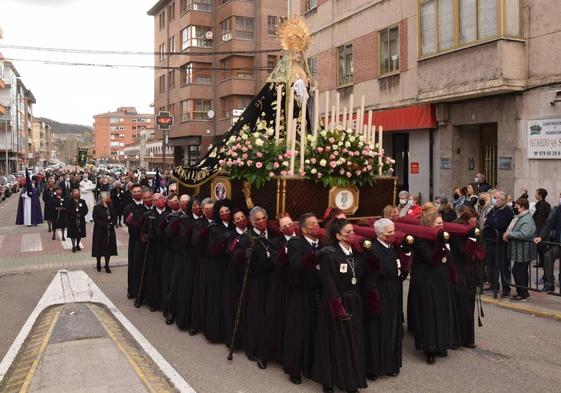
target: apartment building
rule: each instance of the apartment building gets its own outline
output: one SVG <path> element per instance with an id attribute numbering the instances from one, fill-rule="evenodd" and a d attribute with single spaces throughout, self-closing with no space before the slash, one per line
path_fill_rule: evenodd
<path id="1" fill-rule="evenodd" d="M 132 143 L 142 129 L 154 127 L 154 114 L 139 114 L 135 107 L 120 107 L 116 111 L 99 114 L 94 116 L 94 133 L 93 137 L 95 150 L 95 158 L 102 161 L 116 163 L 124 160 L 124 151 L 125 145 Z"/>
<path id="2" fill-rule="evenodd" d="M 154 47 L 159 54 L 155 57 L 155 65 L 163 68 L 155 70 L 154 103 L 156 111 L 170 111 L 175 117 L 175 125 L 169 131 L 169 144 L 174 147 L 174 164 L 195 165 L 211 144 L 227 131 L 252 98 L 262 87 L 269 73 L 281 56 L 276 35 L 277 26 L 287 13 L 287 1 L 269 0 L 159 0 L 148 12 L 154 19 L 155 34 Z"/>
<path id="3" fill-rule="evenodd" d="M 320 103 L 323 112 L 325 90 L 341 94 L 343 105 L 347 105 L 351 92 L 355 97 L 365 94 L 367 109 L 374 109 L 375 124 L 384 126 L 384 150 L 395 158 L 399 186 L 421 195 L 425 199 L 440 195 L 449 196 L 453 185 L 470 183 L 478 172 L 484 172 L 492 184 L 518 196 L 522 187 L 532 190 L 542 186 L 557 194 L 561 191 L 558 167 L 561 149 L 558 136 L 561 132 L 561 43 L 558 37 L 558 22 L 561 17 L 561 2 L 552 0 L 291 0 L 291 13 L 303 15 L 313 33 L 313 43 L 308 55 L 311 68 L 317 79 L 321 90 Z"/>
<path id="4" fill-rule="evenodd" d="M 33 118 L 32 123 L 32 157 L 34 165 L 42 166 L 46 166 L 51 157 L 52 143 L 51 126 L 42 119 L 40 118 Z"/>
<path id="5" fill-rule="evenodd" d="M 34 96 L 31 90 L 27 89 L 21 78 L 19 73 L 12 63 L 4 60 L 0 53 L 0 172 L 5 173 L 12 173 L 20 169 L 29 164 L 29 159 L 33 158 L 32 142 L 31 135 L 32 131 L 33 105 L 36 101 Z M 6 172 L 6 161 L 8 167 Z"/>

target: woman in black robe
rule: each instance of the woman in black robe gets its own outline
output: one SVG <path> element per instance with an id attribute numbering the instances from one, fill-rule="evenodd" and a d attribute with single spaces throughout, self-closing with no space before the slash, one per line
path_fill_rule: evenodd
<path id="1" fill-rule="evenodd" d="M 313 380 L 322 384 L 324 392 L 333 392 L 334 386 L 347 392 L 357 392 L 359 388 L 367 388 L 364 361 L 363 319 L 363 303 L 359 288 L 365 269 L 363 257 L 352 250 L 351 246 L 354 242 L 354 234 L 352 225 L 346 219 L 337 219 L 332 222 L 330 229 L 333 245 L 320 250 L 320 272 L 322 279 L 323 291 L 319 313 L 314 359 L 313 374 Z"/>
<path id="2" fill-rule="evenodd" d="M 424 352 L 428 364 L 434 364 L 436 356 L 447 356 L 447 349 L 457 348 L 459 344 L 458 317 L 448 260 L 450 257 L 448 249 L 443 243 L 441 231 L 438 242 L 417 238 L 413 246 L 411 280 L 409 291 L 407 320 L 413 333 L 416 349 Z M 442 227 L 442 218 L 438 213 L 430 212 L 422 217 L 421 224 L 437 228 Z"/>
<path id="3" fill-rule="evenodd" d="M 123 215 L 123 211 L 128 202 L 126 196 L 125 192 L 120 181 L 116 181 L 113 185 L 115 187 L 111 191 L 111 196 L 112 204 L 115 210 L 115 213 L 117 217 L 117 221 L 116 226 L 120 227 Z"/>
<path id="4" fill-rule="evenodd" d="M 224 338 L 228 347 L 231 347 L 231 338 L 233 331 L 242 283 L 243 277 L 243 271 L 242 266 L 243 262 L 243 258 L 239 261 L 232 256 L 241 236 L 248 231 L 248 222 L 246 214 L 243 211 L 234 209 L 232 216 L 235 227 L 228 241 L 228 246 L 227 250 L 228 256 L 225 267 L 223 286 L 222 313 L 222 325 Z M 241 349 L 243 346 L 241 333 L 237 335 L 234 345 L 234 349 Z"/>
<path id="5" fill-rule="evenodd" d="M 110 257 L 117 255 L 117 249 L 115 227 L 117 220 L 117 216 L 116 211 L 112 204 L 112 201 L 108 192 L 103 192 L 99 195 L 101 199 L 95 207 L 92 214 L 94 225 L 92 240 L 92 257 L 96 257 L 96 268 L 99 273 L 101 270 L 101 259 L 103 256 L 105 263 L 104 268 L 107 274 L 112 272 L 109 266 Z"/>
<path id="6" fill-rule="evenodd" d="M 75 188 L 72 192 L 72 197 L 67 201 L 65 206 L 67 222 L 67 236 L 71 239 L 72 245 L 72 252 L 81 251 L 80 243 L 81 239 L 86 237 L 86 222 L 85 217 L 89 211 L 86 202 L 82 199 L 80 199 L 80 191 Z"/>
<path id="7" fill-rule="evenodd" d="M 52 230 L 53 221 L 56 219 L 56 211 L 53 207 L 53 204 L 51 202 L 55 197 L 55 191 L 54 180 L 49 179 L 47 185 L 44 189 L 42 193 L 42 199 L 44 203 L 44 218 L 46 222 L 47 220 L 48 226 L 48 232 L 51 232 Z"/>
<path id="8" fill-rule="evenodd" d="M 205 298 L 206 302 L 205 337 L 212 343 L 224 342 L 229 338 L 224 336 L 222 326 L 222 314 L 223 292 L 224 277 L 228 258 L 227 249 L 227 242 L 235 228 L 231 221 L 231 209 L 229 200 L 225 199 L 219 201 L 214 205 L 213 214 L 213 222 L 209 225 L 208 230 L 207 256 L 206 263 L 206 294 Z"/>
<path id="9" fill-rule="evenodd" d="M 53 212 L 52 231 L 52 240 L 55 240 L 56 230 L 60 229 L 62 233 L 62 240 L 65 241 L 65 230 L 67 226 L 66 211 L 65 207 L 67 202 L 63 196 L 63 192 L 61 188 L 57 187 L 55 191 L 55 196 L 49 200 L 49 204 L 50 208 Z"/>

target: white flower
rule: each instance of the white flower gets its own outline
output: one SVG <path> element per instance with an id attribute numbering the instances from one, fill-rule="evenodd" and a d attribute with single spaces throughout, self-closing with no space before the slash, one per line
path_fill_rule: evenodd
<path id="1" fill-rule="evenodd" d="M 345 141 L 345 146 L 346 148 L 350 148 L 351 144 L 351 143 L 347 141 L 346 143 Z"/>
<path id="2" fill-rule="evenodd" d="M 274 129 L 270 128 L 269 127 L 265 133 L 268 136 L 273 136 L 275 132 Z"/>
<path id="3" fill-rule="evenodd" d="M 325 138 L 327 134 L 328 133 L 324 130 L 323 129 L 320 133 L 321 136 Z"/>
<path id="4" fill-rule="evenodd" d="M 263 140 L 258 138 L 258 139 L 255 140 L 255 145 L 258 146 L 263 146 L 264 142 Z"/>
<path id="5" fill-rule="evenodd" d="M 323 167 L 325 167 L 327 165 L 327 161 L 325 159 L 321 159 L 323 160 L 320 160 L 319 165 Z"/>
<path id="6" fill-rule="evenodd" d="M 346 131 L 348 134 L 352 134 L 354 131 L 351 129 L 346 129 Z"/>
<path id="7" fill-rule="evenodd" d="M 358 143 L 358 147 L 360 148 L 364 147 L 364 143 L 362 141 Z"/>
<path id="8" fill-rule="evenodd" d="M 253 135 L 254 138 L 258 138 L 261 134 L 258 132 L 254 132 Z"/>
<path id="9" fill-rule="evenodd" d="M 289 165 L 289 162 L 287 161 L 283 161 L 282 165 L 286 167 L 290 166 Z"/>
<path id="10" fill-rule="evenodd" d="M 339 146 L 335 144 L 333 145 L 332 146 L 333 151 L 334 150 L 338 150 Z"/>
<path id="11" fill-rule="evenodd" d="M 351 143 L 354 143 L 356 139 L 356 137 L 354 136 L 350 136 L 349 139 Z"/>
<path id="12" fill-rule="evenodd" d="M 235 136 L 231 136 L 228 141 L 230 143 L 234 143 L 236 139 Z"/>
<path id="13" fill-rule="evenodd" d="M 242 140 L 246 140 L 248 139 L 248 135 L 246 133 L 242 133 L 241 136 Z"/>
<path id="14" fill-rule="evenodd" d="M 343 141 L 339 141 L 338 144 L 338 146 L 343 146 L 344 142 Z"/>
<path id="15" fill-rule="evenodd" d="M 317 173 L 317 169 L 316 168 L 312 168 L 310 172 L 312 173 L 310 174 L 316 174 Z"/>
<path id="16" fill-rule="evenodd" d="M 306 159 L 305 162 L 306 164 L 310 164 L 310 160 L 308 159 Z"/>

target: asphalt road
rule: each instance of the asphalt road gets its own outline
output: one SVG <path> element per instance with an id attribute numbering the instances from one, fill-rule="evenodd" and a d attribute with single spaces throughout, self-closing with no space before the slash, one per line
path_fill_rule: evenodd
<path id="1" fill-rule="evenodd" d="M 515 312 L 488 305 L 485 309 L 484 327 L 476 329 L 478 348 L 449 351 L 449 357 L 437 360 L 436 365 L 430 366 L 425 363 L 422 355 L 414 351 L 411 337 L 407 334 L 404 340 L 404 359 L 401 374 L 396 378 L 382 378 L 370 384 L 366 392 L 479 392 L 483 390 L 494 392 L 561 392 L 561 323 Z M 218 393 L 223 392 L 254 393 L 269 392 L 320 392 L 322 387 L 306 379 L 300 386 L 292 385 L 279 367 L 272 363 L 267 370 L 259 370 L 255 363 L 249 362 L 243 353 L 237 353 L 231 363 L 226 358 L 227 352 L 225 346 L 209 344 L 201 335 L 192 337 L 173 326 L 166 326 L 160 312 L 151 313 L 147 307 L 136 309 L 125 295 L 126 267 L 115 267 L 112 274 L 98 273 L 92 268 L 86 270 L 102 290 L 154 346 L 198 392 Z M 0 357 L 4 354 L 53 276 L 53 271 L 38 271 L 30 273 L 13 274 L 0 276 L 0 315 L 6 316 L 0 319 Z"/>

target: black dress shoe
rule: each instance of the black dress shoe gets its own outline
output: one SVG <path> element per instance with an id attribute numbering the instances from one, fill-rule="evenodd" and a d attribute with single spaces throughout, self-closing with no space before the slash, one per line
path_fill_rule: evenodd
<path id="1" fill-rule="evenodd" d="M 81 249 L 79 245 L 77 245 L 76 248 L 77 251 L 81 251 Z"/>
<path id="2" fill-rule="evenodd" d="M 196 335 L 199 332 L 197 331 L 199 330 L 195 329 L 192 328 L 188 330 L 189 335 L 192 336 Z"/>
<path id="3" fill-rule="evenodd" d="M 266 369 L 267 367 L 267 361 L 263 360 L 259 358 L 257 360 L 257 364 L 260 369 Z"/>
<path id="4" fill-rule="evenodd" d="M 290 382 L 297 385 L 301 384 L 301 377 L 298 375 L 294 375 L 289 377 Z"/>
<path id="5" fill-rule="evenodd" d="M 375 374 L 366 374 L 367 379 L 371 381 L 376 381 L 378 378 L 379 377 Z"/>
<path id="6" fill-rule="evenodd" d="M 72 249 L 73 254 L 74 253 L 76 252 L 76 248 L 74 246 Z"/>
<path id="7" fill-rule="evenodd" d="M 104 268 L 106 273 L 111 273 L 111 270 L 109 266 L 107 264 Z"/>
<path id="8" fill-rule="evenodd" d="M 165 320 L 166 325 L 172 325 L 174 323 L 174 319 L 173 315 L 168 315 Z"/>
<path id="9" fill-rule="evenodd" d="M 434 355 L 430 354 L 432 355 L 426 355 L 426 360 L 427 364 L 431 365 L 435 363 L 436 360 Z"/>
<path id="10" fill-rule="evenodd" d="M 127 299 L 133 299 L 134 297 L 134 296 L 127 292 Z"/>
<path id="11" fill-rule="evenodd" d="M 99 273 L 101 270 L 101 265 L 102 264 L 98 263 L 96 265 L 96 269 Z"/>
<path id="12" fill-rule="evenodd" d="M 386 376 L 391 377 L 397 377 L 399 374 L 399 372 L 395 372 L 393 373 L 387 373 Z"/>
<path id="13" fill-rule="evenodd" d="M 55 239 L 55 233 L 53 232 L 52 240 L 54 241 Z"/>
<path id="14" fill-rule="evenodd" d="M 333 393 L 334 391 L 332 387 L 324 386 L 322 387 L 323 393 Z"/>

